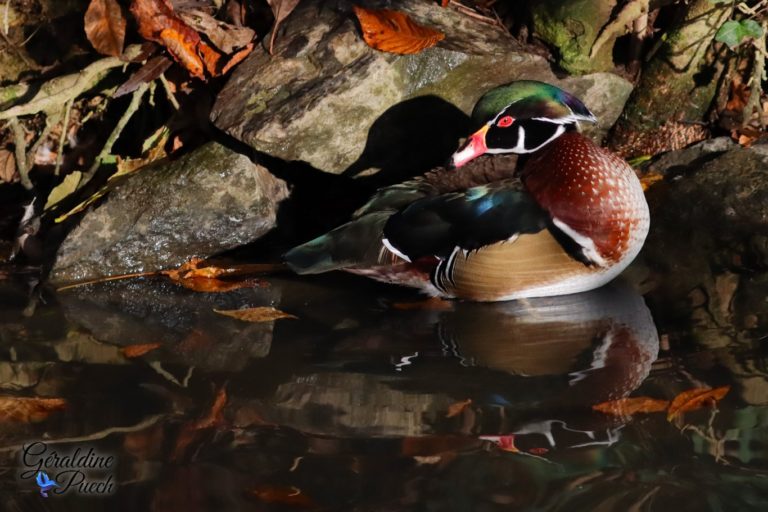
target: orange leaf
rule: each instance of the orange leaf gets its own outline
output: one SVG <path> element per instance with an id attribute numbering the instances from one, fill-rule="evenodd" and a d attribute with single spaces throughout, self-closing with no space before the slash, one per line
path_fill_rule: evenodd
<path id="1" fill-rule="evenodd" d="M 448 411 L 446 415 L 446 418 L 454 417 L 462 413 L 468 406 L 472 404 L 472 399 L 466 399 L 466 400 L 452 404 L 448 407 Z"/>
<path id="2" fill-rule="evenodd" d="M 671 420 L 683 413 L 701 408 L 706 405 L 712 405 L 723 398 L 730 391 L 730 385 L 717 388 L 697 388 L 685 391 L 676 396 L 669 407 L 668 412 L 667 419 Z"/>
<path id="3" fill-rule="evenodd" d="M 141 356 L 160 347 L 162 345 L 159 343 L 147 343 L 145 344 L 138 344 L 126 346 L 121 349 L 123 356 L 127 358 L 136 358 Z"/>
<path id="4" fill-rule="evenodd" d="M 226 269 L 213 266 L 207 266 L 201 267 L 205 260 L 198 258 L 194 258 L 177 268 L 160 272 L 176 283 L 190 290 L 201 292 L 226 292 L 242 288 L 261 287 L 265 286 L 265 282 L 257 279 L 248 279 L 239 281 L 229 280 L 221 280 L 216 277 L 231 273 L 230 269 Z"/>
<path id="5" fill-rule="evenodd" d="M 179 32 L 173 28 L 168 28 L 161 31 L 158 41 L 164 45 L 175 59 L 179 62 L 194 76 L 202 79 L 205 77 L 204 72 L 204 62 L 197 53 L 198 42 L 200 43 L 199 36 L 195 33 L 196 39 L 192 37 L 186 32 Z"/>
<path id="6" fill-rule="evenodd" d="M 0 421 L 5 421 L 29 423 L 33 423 L 43 421 L 53 412 L 62 410 L 66 408 L 67 403 L 64 399 L 58 398 L 18 397 L 10 396 L 2 396 L 0 399 Z"/>
<path id="7" fill-rule="evenodd" d="M 198 439 L 201 431 L 224 424 L 223 415 L 223 410 L 227 401 L 227 394 L 225 388 L 223 387 L 218 391 L 210 410 L 206 415 L 196 420 L 190 422 L 183 425 L 178 434 L 173 452 L 171 456 L 171 460 L 178 460 L 186 453 L 189 446 Z"/>
<path id="8" fill-rule="evenodd" d="M 116 0 L 92 0 L 86 12 L 84 20 L 86 36 L 96 50 L 103 54 L 118 57 L 122 54 L 126 27 L 126 20 L 120 5 Z"/>
<path id="9" fill-rule="evenodd" d="M 446 36 L 442 33 L 433 29 L 416 24 L 406 14 L 396 11 L 384 9 L 380 10 L 368 10 L 354 5 L 355 13 L 360 23 L 365 42 L 370 46 L 378 50 L 398 54 L 414 54 L 435 45 Z"/>
<path id="10" fill-rule="evenodd" d="M 223 67 L 220 74 L 223 75 L 244 59 L 250 54 L 254 47 L 253 43 L 250 43 L 243 48 L 244 49 L 239 50 L 231 56 L 229 60 Z"/>
<path id="11" fill-rule="evenodd" d="M 670 401 L 654 399 L 647 397 L 633 397 L 631 398 L 626 398 L 600 403 L 592 406 L 592 409 L 600 412 L 606 414 L 618 416 L 630 416 L 637 413 L 645 413 L 660 412 L 666 410 Z"/>
<path id="12" fill-rule="evenodd" d="M 213 309 L 216 313 L 234 318 L 243 321 L 257 323 L 264 322 L 268 322 L 280 319 L 297 319 L 298 317 L 284 312 L 271 307 L 256 307 L 252 308 L 246 308 L 238 310 L 221 310 Z"/>

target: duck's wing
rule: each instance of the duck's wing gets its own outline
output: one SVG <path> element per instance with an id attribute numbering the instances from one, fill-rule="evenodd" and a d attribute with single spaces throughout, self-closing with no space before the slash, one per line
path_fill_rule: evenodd
<path id="1" fill-rule="evenodd" d="M 550 221 L 549 216 L 525 190 L 521 182 L 515 178 L 499 182 L 470 188 L 463 192 L 454 192 L 426 198 L 416 201 L 390 217 L 384 227 L 384 236 L 388 245 L 412 261 L 427 256 L 435 256 L 445 259 L 457 250 L 473 251 L 497 242 L 509 240 L 522 234 L 536 233 L 546 229 Z"/>

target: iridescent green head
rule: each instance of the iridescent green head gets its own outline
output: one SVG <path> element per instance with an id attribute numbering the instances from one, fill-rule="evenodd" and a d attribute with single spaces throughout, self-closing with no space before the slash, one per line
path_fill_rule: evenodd
<path id="1" fill-rule="evenodd" d="M 522 154 L 534 152 L 558 137 L 569 129 L 577 129 L 581 121 L 596 122 L 596 118 L 578 98 L 559 88 L 542 82 L 525 80 L 513 82 L 493 89 L 482 96 L 475 106 L 472 113 L 473 121 L 483 126 L 476 133 L 470 136 L 465 146 L 453 155 L 452 162 L 454 166 L 458 167 L 483 154 L 514 153 Z"/>

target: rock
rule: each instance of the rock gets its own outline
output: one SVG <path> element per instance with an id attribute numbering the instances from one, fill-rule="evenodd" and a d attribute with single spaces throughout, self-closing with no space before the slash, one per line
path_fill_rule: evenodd
<path id="1" fill-rule="evenodd" d="M 703 308 L 715 327 L 732 325 L 752 330 L 768 323 L 768 302 L 745 299 L 756 294 L 750 289 L 761 289 L 750 283 L 760 282 L 757 276 L 765 275 L 768 267 L 768 146 L 739 147 L 720 138 L 665 155 L 654 164 L 655 172 L 665 175 L 666 179 L 650 188 L 647 195 L 651 211 L 651 229 L 640 259 L 657 274 L 658 288 L 649 295 L 658 310 L 670 315 L 689 316 L 691 308 Z"/>
<path id="2" fill-rule="evenodd" d="M 178 266 L 193 257 L 206 257 L 258 239 L 275 225 L 276 214 L 279 203 L 289 195 L 286 184 L 246 157 L 215 143 L 210 143 L 175 161 L 153 164 L 129 176 L 112 190 L 103 204 L 87 213 L 76 228 L 70 232 L 59 249 L 50 277 L 51 282 L 58 283 L 97 278 L 112 275 L 165 269 Z"/>
<path id="3" fill-rule="evenodd" d="M 471 128 L 466 114 L 487 89 L 518 79 L 534 79 L 556 84 L 577 93 L 600 119 L 600 126 L 591 133 L 599 140 L 618 117 L 631 90 L 631 83 L 613 74 L 601 73 L 561 80 L 555 76 L 544 57 L 524 52 L 518 43 L 505 32 L 453 10 L 417 0 L 410 0 L 397 4 L 417 21 L 445 32 L 447 38 L 436 46 L 415 55 L 400 56 L 372 50 L 362 40 L 348 2 L 337 2 L 345 7 L 336 10 L 327 2 L 306 2 L 298 7 L 284 25 L 272 57 L 260 48 L 236 69 L 218 97 L 210 118 L 216 126 L 261 152 L 286 160 L 301 160 L 329 173 L 353 175 L 377 170 L 419 172 L 443 163 Z"/>

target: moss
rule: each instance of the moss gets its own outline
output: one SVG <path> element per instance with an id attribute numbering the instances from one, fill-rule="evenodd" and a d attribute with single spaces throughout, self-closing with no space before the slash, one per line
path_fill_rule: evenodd
<path id="1" fill-rule="evenodd" d="M 533 4 L 532 11 L 534 29 L 537 36 L 557 50 L 559 59 L 558 64 L 569 73 L 580 74 L 596 71 L 605 71 L 613 68 L 612 55 L 612 44 L 607 44 L 595 57 L 590 57 L 590 50 L 600 31 L 610 18 L 611 12 L 616 3 L 612 0 L 575 0 L 563 2 L 562 0 L 547 0 Z"/>

